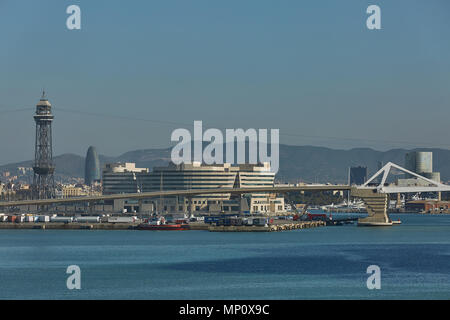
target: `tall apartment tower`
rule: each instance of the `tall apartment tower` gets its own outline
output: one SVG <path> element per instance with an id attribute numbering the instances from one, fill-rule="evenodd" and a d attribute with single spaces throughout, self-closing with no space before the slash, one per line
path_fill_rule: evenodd
<path id="1" fill-rule="evenodd" d="M 52 156 L 52 122 L 54 118 L 51 112 L 51 105 L 45 95 L 45 91 L 43 91 L 42 96 L 36 107 L 36 111 L 34 118 L 36 125 L 35 148 L 35 159 L 33 167 L 34 175 L 32 190 L 34 199 L 44 199 L 53 198 L 55 195 L 54 172 L 55 168 Z"/>
<path id="2" fill-rule="evenodd" d="M 350 174 L 349 179 L 350 185 L 356 184 L 357 185 L 363 185 L 367 180 L 367 167 L 357 166 L 359 167 L 351 167 L 350 170 Z"/>

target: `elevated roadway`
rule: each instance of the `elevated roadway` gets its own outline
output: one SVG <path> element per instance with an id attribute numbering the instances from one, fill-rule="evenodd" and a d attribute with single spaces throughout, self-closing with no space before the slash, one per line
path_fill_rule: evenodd
<path id="1" fill-rule="evenodd" d="M 172 190 L 138 193 L 118 194 L 95 196 L 76 197 L 35 200 L 24 200 L 16 201 L 0 202 L 0 207 L 13 207 L 31 205 L 38 205 L 42 206 L 54 204 L 65 204 L 69 203 L 94 202 L 107 200 L 124 199 L 149 199 L 158 197 L 181 196 L 192 196 L 212 194 L 236 194 L 259 193 L 283 193 L 290 192 L 313 191 L 336 191 L 351 190 L 351 187 L 347 185 L 306 185 L 304 186 L 287 186 L 265 187 L 231 188 L 217 188 L 199 189 L 177 190 Z"/>
<path id="2" fill-rule="evenodd" d="M 14 207 L 32 205 L 43 206 L 55 204 L 82 203 L 94 203 L 100 201 L 122 199 L 148 199 L 160 197 L 180 196 L 191 197 L 199 195 L 218 194 L 237 194 L 260 193 L 283 193 L 308 191 L 312 192 L 331 191 L 351 191 L 351 196 L 361 198 L 365 204 L 368 213 L 368 217 L 359 219 L 357 224 L 371 226 L 383 226 L 392 225 L 388 212 L 389 194 L 394 193 L 429 192 L 450 191 L 450 186 L 426 178 L 403 168 L 395 164 L 389 162 L 372 177 L 363 186 L 335 185 L 325 185 L 321 184 L 298 186 L 251 187 L 245 188 L 219 188 L 176 190 L 171 190 L 150 192 L 106 195 L 54 199 L 32 200 L 27 200 L 0 202 L 0 207 Z M 386 182 L 391 169 L 396 169 L 416 177 L 418 179 L 423 181 L 427 185 L 407 186 L 400 186 L 396 184 L 387 184 Z M 377 177 L 381 177 L 381 183 L 375 185 L 371 185 Z"/>

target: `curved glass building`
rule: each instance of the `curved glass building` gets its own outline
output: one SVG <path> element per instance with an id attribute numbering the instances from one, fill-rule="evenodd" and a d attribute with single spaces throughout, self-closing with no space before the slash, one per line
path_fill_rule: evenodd
<path id="1" fill-rule="evenodd" d="M 100 181 L 101 177 L 100 172 L 100 167 L 99 158 L 96 150 L 94 146 L 90 146 L 87 152 L 86 158 L 85 161 L 85 184 L 87 185 L 91 185 L 95 181 Z"/>

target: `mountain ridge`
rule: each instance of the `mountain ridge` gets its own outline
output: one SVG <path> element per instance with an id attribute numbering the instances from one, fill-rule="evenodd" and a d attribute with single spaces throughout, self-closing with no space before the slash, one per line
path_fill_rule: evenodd
<path id="1" fill-rule="evenodd" d="M 426 148 L 406 149 L 398 148 L 385 151 L 380 151 L 369 148 L 355 148 L 347 150 L 315 146 L 304 146 L 280 145 L 280 169 L 277 175 L 277 180 L 285 182 L 318 182 L 343 183 L 347 181 L 348 170 L 349 166 L 367 166 L 369 176 L 377 170 L 377 165 L 379 161 L 386 163 L 390 161 L 403 166 L 405 154 L 411 151 L 433 151 L 433 170 L 441 173 L 441 180 L 450 181 L 450 150 L 437 148 Z M 152 167 L 166 165 L 170 160 L 171 147 L 166 148 L 140 149 L 126 152 L 116 157 L 112 156 L 98 155 L 101 165 L 108 162 L 135 162 L 137 167 L 154 168 Z M 79 178 L 84 177 L 84 157 L 76 154 L 66 153 L 55 157 L 56 175 Z M 20 167 L 31 167 L 33 161 L 29 160 L 0 166 L 0 172 L 13 171 Z"/>

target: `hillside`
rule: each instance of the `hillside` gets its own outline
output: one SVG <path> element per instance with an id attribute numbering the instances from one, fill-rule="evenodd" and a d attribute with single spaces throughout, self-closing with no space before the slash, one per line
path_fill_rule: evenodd
<path id="1" fill-rule="evenodd" d="M 368 167 L 369 174 L 374 173 L 377 167 L 378 160 L 384 163 L 391 161 L 400 165 L 404 164 L 405 153 L 413 150 L 399 149 L 394 149 L 383 152 L 367 148 L 357 148 L 349 150 L 341 150 L 311 146 L 298 146 L 280 145 L 280 169 L 277 175 L 278 180 L 292 182 L 302 181 L 313 182 L 345 183 L 347 179 L 348 167 L 361 165 Z M 170 148 L 164 149 L 149 149 L 130 151 L 117 157 L 99 156 L 101 164 L 108 162 L 135 162 L 138 167 L 146 167 L 150 168 L 167 164 L 170 159 Z M 56 171 L 57 176 L 79 178 L 84 177 L 84 158 L 74 154 L 66 154 L 55 157 Z M 416 150 L 433 152 L 433 170 L 441 172 L 442 181 L 450 181 L 450 150 L 432 148 L 434 149 L 414 149 Z M 0 172 L 7 171 L 15 172 L 16 168 L 22 166 L 31 168 L 32 160 L 0 166 Z"/>

